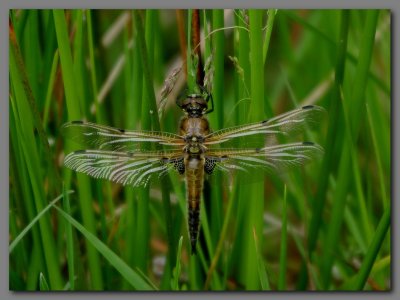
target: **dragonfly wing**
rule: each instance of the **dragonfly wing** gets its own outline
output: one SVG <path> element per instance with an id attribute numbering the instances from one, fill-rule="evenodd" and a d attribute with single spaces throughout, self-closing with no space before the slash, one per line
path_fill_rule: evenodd
<path id="1" fill-rule="evenodd" d="M 279 174 L 283 173 L 294 167 L 299 166 L 312 161 L 319 157 L 323 154 L 323 149 L 319 145 L 309 142 L 299 142 L 297 143 L 283 144 L 264 147 L 265 148 L 241 149 L 222 149 L 208 152 L 206 158 L 206 163 L 209 173 L 214 170 L 231 173 L 240 173 L 238 174 L 252 177 L 260 175 L 260 171 L 268 173 Z"/>
<path id="2" fill-rule="evenodd" d="M 184 143 L 183 138 L 178 135 L 170 133 L 163 133 L 151 131 L 133 131 L 115 128 L 88 122 L 74 121 L 63 124 L 62 131 L 64 135 L 77 143 L 98 149 L 105 150 L 133 150 L 142 149 L 153 143 L 169 146 L 182 146 Z"/>
<path id="3" fill-rule="evenodd" d="M 96 178 L 101 178 L 125 185 L 138 186 L 147 184 L 151 177 L 156 175 L 160 177 L 166 174 L 172 169 L 180 170 L 183 165 L 183 157 L 181 151 L 154 151 L 132 152 L 122 152 L 95 150 L 81 150 L 70 153 L 64 159 L 65 166 L 78 172 L 81 172 Z"/>
<path id="4" fill-rule="evenodd" d="M 249 147 L 259 147 L 266 145 L 274 144 L 279 137 L 290 137 L 300 133 L 309 127 L 315 126 L 323 115 L 324 109 L 318 106 L 309 105 L 285 113 L 265 121 L 229 128 L 216 131 L 206 136 L 204 144 L 209 146 L 221 144 L 222 147 L 228 148 L 237 145 Z"/>

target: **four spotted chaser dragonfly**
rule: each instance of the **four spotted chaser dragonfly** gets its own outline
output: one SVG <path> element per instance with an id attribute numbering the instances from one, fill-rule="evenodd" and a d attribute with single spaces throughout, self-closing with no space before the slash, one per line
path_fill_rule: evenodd
<path id="1" fill-rule="evenodd" d="M 220 130 L 212 132 L 205 116 L 214 109 L 208 107 L 209 98 L 199 94 L 191 94 L 176 104 L 184 111 L 185 115 L 180 122 L 179 134 L 149 131 L 124 130 L 87 122 L 75 121 L 63 124 L 64 135 L 75 141 L 86 145 L 88 149 L 72 152 L 66 156 L 64 162 L 67 167 L 94 177 L 107 179 L 125 185 L 137 186 L 146 185 L 153 176 L 160 177 L 171 171 L 176 171 L 185 176 L 188 207 L 188 227 L 192 254 L 196 253 L 196 244 L 198 240 L 200 203 L 205 175 L 217 171 L 249 174 L 257 170 L 280 173 L 289 167 L 302 165 L 323 153 L 323 149 L 318 145 L 311 142 L 277 143 L 281 137 L 290 137 L 302 132 L 312 123 L 316 123 L 324 109 L 318 106 L 307 105 L 264 121 Z M 151 149 L 142 145 L 158 144 L 159 150 L 146 151 L 141 149 Z"/>

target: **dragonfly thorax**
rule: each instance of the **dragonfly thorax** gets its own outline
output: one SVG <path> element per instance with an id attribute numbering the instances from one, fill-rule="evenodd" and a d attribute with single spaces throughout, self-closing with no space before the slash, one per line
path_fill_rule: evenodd
<path id="1" fill-rule="evenodd" d="M 202 136 L 187 136 L 185 139 L 186 145 L 184 149 L 186 153 L 197 155 L 196 154 L 204 153 L 206 149 L 207 148 L 203 145 L 204 139 Z"/>

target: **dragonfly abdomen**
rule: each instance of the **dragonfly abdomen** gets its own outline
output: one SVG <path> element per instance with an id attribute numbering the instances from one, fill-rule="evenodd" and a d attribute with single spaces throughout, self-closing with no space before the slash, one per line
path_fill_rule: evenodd
<path id="1" fill-rule="evenodd" d="M 200 207 L 201 195 L 203 187 L 204 175 L 204 158 L 199 155 L 197 156 L 189 156 L 186 160 L 186 181 L 188 205 L 188 221 L 189 233 L 191 244 L 191 253 L 194 254 L 196 253 L 196 246 L 198 237 L 200 220 Z"/>

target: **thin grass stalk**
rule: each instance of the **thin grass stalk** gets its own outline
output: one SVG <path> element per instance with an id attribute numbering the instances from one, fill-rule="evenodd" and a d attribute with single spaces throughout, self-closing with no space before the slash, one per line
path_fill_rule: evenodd
<path id="1" fill-rule="evenodd" d="M 39 290 L 42 291 L 49 291 L 50 289 L 48 284 L 43 273 L 40 273 L 39 278 Z"/>
<path id="2" fill-rule="evenodd" d="M 213 33 L 211 40 L 212 50 L 213 48 L 213 56 L 214 74 L 212 86 L 213 88 L 213 93 L 214 111 L 209 118 L 213 130 L 221 129 L 224 123 L 224 101 L 224 63 L 225 41 L 224 30 L 220 30 Z M 212 247 L 214 248 L 218 241 L 221 233 L 222 223 L 222 216 L 223 212 L 222 207 L 223 202 L 222 179 L 218 174 L 211 177 L 211 201 L 206 201 L 209 205 L 210 229 L 211 227 Z M 224 27 L 224 10 L 213 9 L 212 12 L 212 31 L 219 29 Z"/>
<path id="3" fill-rule="evenodd" d="M 42 123 L 44 128 L 47 128 L 48 124 L 48 120 L 51 103 L 51 101 L 53 90 L 56 72 L 58 66 L 59 58 L 59 54 L 57 50 L 54 54 L 54 56 L 49 78 L 46 96 L 45 105 L 43 116 L 43 123 Z"/>
<path id="4" fill-rule="evenodd" d="M 82 83 L 80 83 L 80 87 L 84 89 L 86 95 L 92 95 L 88 104 L 94 105 L 96 122 L 100 124 L 104 124 L 106 119 L 104 105 L 100 105 L 97 79 L 97 70 L 95 60 L 95 46 L 92 27 L 92 14 L 90 9 L 85 11 L 87 22 L 87 44 L 89 52 L 90 72 L 90 85 L 85 86 L 85 88 L 82 87 Z M 97 180 L 95 183 L 96 189 L 96 193 L 100 210 L 99 218 L 100 216 L 100 228 L 101 236 L 103 241 L 107 241 L 106 210 L 105 199 L 107 197 L 108 203 L 112 203 L 111 184 L 109 181 L 102 182 Z M 106 283 L 111 282 L 111 271 L 109 266 L 105 266 L 104 270 Z M 78 21 L 83 18 L 82 14 L 78 14 Z M 103 187 L 106 192 L 103 194 Z M 111 205 L 110 209 L 112 209 Z"/>
<path id="5" fill-rule="evenodd" d="M 380 186 L 380 190 L 382 201 L 382 205 L 385 210 L 390 204 L 388 200 L 386 192 L 385 182 L 383 169 L 381 160 L 380 149 L 377 142 L 377 135 L 375 131 L 375 128 L 372 122 L 372 117 L 371 112 L 368 105 L 367 104 L 366 110 L 367 108 L 367 112 L 369 127 L 370 127 L 372 140 L 375 152 L 376 159 L 378 170 L 379 180 Z"/>
<path id="6" fill-rule="evenodd" d="M 215 112 L 214 110 L 213 116 L 210 116 L 210 121 L 214 129 L 214 130 L 222 128 L 224 121 L 224 62 L 225 40 L 224 31 L 220 30 L 213 33 L 212 38 L 212 44 L 214 53 L 214 57 L 213 62 L 215 71 L 214 74 L 213 90 L 214 106 Z M 224 27 L 224 10 L 214 9 L 212 12 L 212 30 L 220 29 Z"/>
<path id="7" fill-rule="evenodd" d="M 126 107 L 126 128 L 130 129 L 134 129 L 138 128 L 140 120 L 142 101 L 143 82 L 142 69 L 142 64 L 140 50 L 138 46 L 140 42 L 138 39 L 137 28 L 134 21 L 132 23 L 132 33 L 135 47 L 132 48 L 132 67 L 132 77 L 130 87 L 130 97 L 128 97 Z M 136 207 L 135 203 L 138 195 L 138 188 L 126 187 L 125 190 L 125 196 L 127 204 L 126 215 L 127 213 L 127 221 L 125 224 L 126 228 L 125 232 L 126 236 L 126 251 L 125 255 L 127 263 L 134 264 L 135 246 L 137 238 L 136 233 Z M 123 286 L 125 290 L 129 288 L 127 281 Z M 131 19 L 134 20 L 134 11 L 131 11 Z"/>
<path id="8" fill-rule="evenodd" d="M 96 122 L 101 123 L 102 123 L 103 120 L 99 106 L 98 92 L 97 81 L 96 68 L 94 52 L 94 42 L 92 28 L 92 21 L 91 12 L 90 10 L 86 10 L 87 26 L 87 37 L 89 54 L 90 68 L 90 79 L 92 96 L 92 100 L 94 104 L 94 106 L 96 110 Z"/>
<path id="9" fill-rule="evenodd" d="M 64 225 L 65 229 L 66 240 L 67 252 L 68 271 L 69 281 L 69 290 L 74 291 L 75 289 L 75 277 L 74 256 L 73 241 L 72 228 L 70 223 L 66 221 Z M 63 187 L 63 205 L 64 211 L 68 214 L 70 214 L 71 209 L 70 208 L 69 196 L 67 191 L 66 190 L 64 184 Z M 56 203 L 54 203 L 50 205 L 54 205 Z"/>
<path id="10" fill-rule="evenodd" d="M 88 40 L 84 36 L 84 25 L 83 27 L 84 11 L 80 9 L 76 11 L 74 20 L 75 22 L 75 30 L 72 53 L 74 59 L 73 63 L 74 63 L 73 67 L 76 78 L 75 82 L 76 86 L 76 90 L 80 99 L 79 103 L 82 114 L 86 116 L 89 112 L 88 108 L 88 104 L 91 99 L 90 95 L 89 97 L 86 81 L 87 82 L 85 71 L 86 65 L 86 60 L 84 52 L 85 47 L 84 44 L 84 40 Z M 88 27 L 91 27 L 90 22 Z"/>
<path id="11" fill-rule="evenodd" d="M 147 49 L 146 42 L 144 35 L 144 30 L 142 22 L 142 17 L 140 12 L 135 10 L 133 13 L 138 37 L 138 45 L 142 59 L 142 64 L 144 80 L 144 85 L 143 92 L 147 93 L 148 101 L 142 101 L 142 117 L 141 121 L 143 129 L 150 129 L 152 126 L 156 132 L 160 130 L 160 124 L 157 116 L 156 101 L 153 85 L 151 66 L 150 64 L 152 60 L 150 58 L 149 53 L 153 53 L 152 49 Z M 148 9 L 146 16 L 148 19 L 146 22 L 146 27 L 149 28 L 151 24 L 151 18 L 154 17 L 154 12 Z M 151 37 L 152 37 L 151 31 L 145 35 Z M 150 39 L 150 44 L 153 45 Z M 143 96 L 145 100 L 146 98 Z"/>
<path id="12" fill-rule="evenodd" d="M 32 254 L 30 258 L 32 260 L 27 269 L 27 277 L 26 290 L 29 291 L 37 291 L 37 280 L 39 273 L 40 275 L 40 270 L 42 270 L 44 263 L 42 254 L 40 248 L 40 244 L 35 244 L 31 250 Z"/>
<path id="13" fill-rule="evenodd" d="M 363 290 L 366 282 L 375 262 L 379 259 L 379 250 L 383 243 L 385 237 L 389 230 L 390 226 L 391 215 L 391 211 L 390 207 L 387 207 L 384 212 L 380 220 L 379 224 L 377 228 L 366 255 L 362 264 L 359 272 L 354 286 L 352 286 L 352 290 Z"/>
<path id="14" fill-rule="evenodd" d="M 139 47 L 137 46 L 140 42 L 138 39 L 137 29 L 134 22 L 132 22 L 132 30 L 134 37 L 134 43 L 137 47 L 133 47 L 132 56 L 132 84 L 131 91 L 132 95 L 131 100 L 127 105 L 127 110 L 133 114 L 126 117 L 127 123 L 129 129 L 133 129 L 136 128 L 140 119 L 141 112 L 143 84 L 142 67 L 142 63 L 140 55 Z M 134 12 L 132 12 L 132 19 L 134 19 Z"/>
<path id="15" fill-rule="evenodd" d="M 263 47 L 263 65 L 265 65 L 269 47 L 269 44 L 273 27 L 275 16 L 276 15 L 278 10 L 276 9 L 268 9 L 267 14 L 268 16 L 267 23 L 265 31 L 265 35 Z"/>
<path id="16" fill-rule="evenodd" d="M 238 49 L 239 57 L 239 64 L 243 70 L 244 75 L 243 82 L 239 87 L 238 94 L 239 92 L 239 101 L 243 101 L 245 99 L 250 98 L 250 83 L 251 85 L 250 69 L 249 50 L 250 52 L 249 36 L 248 32 L 242 29 L 238 29 L 239 37 Z M 238 120 L 248 120 L 248 115 L 250 104 L 249 106 L 249 101 L 245 101 L 244 104 L 238 106 Z M 248 26 L 241 17 L 239 20 L 238 27 L 246 27 Z"/>
<path id="17" fill-rule="evenodd" d="M 250 62 L 249 57 L 250 47 L 248 31 L 243 29 L 249 26 L 241 16 L 239 10 L 235 10 L 236 30 L 237 40 L 234 44 L 235 49 L 238 58 L 239 64 L 244 73 L 236 75 L 242 80 L 238 80 L 236 102 L 237 103 L 242 103 L 237 106 L 235 117 L 237 125 L 245 123 L 248 119 L 249 106 L 247 102 L 242 100 L 250 98 Z M 244 229 L 244 225 L 245 215 L 247 210 L 245 200 L 246 195 L 249 195 L 249 185 L 237 185 L 235 177 L 233 184 L 236 188 L 235 196 L 231 201 L 233 214 L 236 216 L 234 226 L 233 234 L 234 238 L 232 242 L 232 251 L 229 258 L 229 265 L 226 266 L 227 272 L 226 277 L 231 276 L 231 274 L 235 274 L 236 278 L 241 282 L 243 282 L 245 276 L 242 270 L 244 267 L 243 259 L 244 243 L 244 237 L 246 233 Z M 229 214 L 224 217 L 227 218 Z"/>
<path id="18" fill-rule="evenodd" d="M 170 285 L 172 290 L 180 290 L 179 285 L 179 280 L 181 273 L 181 261 L 180 263 L 181 258 L 181 254 L 182 246 L 183 236 L 181 236 L 178 243 L 178 248 L 177 252 L 176 263 L 173 269 L 173 276 L 172 276 Z"/>
<path id="19" fill-rule="evenodd" d="M 191 26 L 192 36 L 192 45 L 194 54 L 196 55 L 198 60 L 196 74 L 196 81 L 197 85 L 202 86 L 203 86 L 204 80 L 204 68 L 202 60 L 201 52 L 201 48 L 196 46 L 200 44 L 200 16 L 199 9 L 195 9 L 193 10 Z"/>
<path id="20" fill-rule="evenodd" d="M 152 44 L 151 40 L 146 40 L 149 29 L 147 26 L 153 23 L 153 14 L 150 10 L 145 13 L 146 19 L 146 27 L 143 26 L 144 18 L 143 13 L 145 12 L 134 11 L 134 20 L 138 37 L 138 45 L 142 62 L 143 80 L 143 89 L 141 113 L 142 114 L 141 123 L 141 129 L 146 130 L 151 130 L 152 126 L 151 114 L 156 115 L 157 109 L 151 109 L 153 102 L 155 105 L 155 99 L 153 87 L 153 78 L 151 74 L 151 66 L 153 50 L 147 43 Z M 148 260 L 150 235 L 149 220 L 149 187 L 139 187 L 138 192 L 136 218 L 137 219 L 136 223 L 135 234 L 137 241 L 141 241 L 142 246 L 135 248 L 135 253 L 134 258 L 135 266 L 139 267 L 142 271 L 147 272 L 147 266 Z M 151 150 L 144 147 L 143 150 Z"/>
<path id="21" fill-rule="evenodd" d="M 235 206 L 233 207 L 236 218 L 235 228 L 234 232 L 236 236 L 232 243 L 232 253 L 229 261 L 230 265 L 228 268 L 231 274 L 239 274 L 235 277 L 241 282 L 243 282 L 244 273 L 242 270 L 244 267 L 243 259 L 244 239 L 246 235 L 245 230 L 245 220 L 246 212 L 248 209 L 248 201 L 246 201 L 246 195 L 249 195 L 248 185 L 242 185 L 234 184 L 238 189 L 234 200 Z M 250 49 L 249 32 L 238 28 L 239 42 L 234 44 L 238 46 L 238 52 L 239 64 L 243 70 L 243 79 L 241 83 L 238 87 L 238 98 L 236 104 L 246 98 L 250 98 L 250 64 L 249 55 Z M 243 101 L 242 104 L 237 106 L 237 119 L 241 122 L 245 123 L 248 119 L 248 114 L 250 105 L 249 102 Z M 238 23 L 239 27 L 247 27 L 248 25 L 243 18 L 238 17 Z"/>
<path id="22" fill-rule="evenodd" d="M 132 52 L 129 48 L 130 39 L 134 39 L 134 26 L 132 21 L 132 26 L 124 29 L 124 53 L 125 57 L 124 76 L 124 93 L 126 97 L 125 111 L 124 120 L 125 118 L 124 128 L 131 129 L 135 129 L 137 125 L 137 117 L 140 113 L 136 111 L 138 102 L 139 104 L 142 96 L 134 98 L 135 91 L 138 89 L 141 93 L 142 82 L 140 82 L 140 90 L 137 86 L 134 75 L 133 77 L 135 67 L 139 68 L 133 63 L 135 55 L 138 57 L 138 52 L 136 47 L 133 47 Z M 124 187 L 124 196 L 126 205 L 125 214 L 127 220 L 120 224 L 124 224 L 124 228 L 123 233 L 125 242 L 125 246 L 121 256 L 128 265 L 133 265 L 134 258 L 133 260 L 135 241 L 136 239 L 133 233 L 135 232 L 135 224 L 133 216 L 135 215 L 134 208 L 135 195 L 134 188 L 127 186 L 129 187 Z M 128 282 L 124 281 L 121 286 L 121 290 L 129 290 L 130 286 Z M 132 11 L 130 16 L 132 20 Z M 110 215 L 114 215 L 113 211 Z"/>
<path id="23" fill-rule="evenodd" d="M 356 74 L 359 76 L 355 76 L 354 83 L 354 88 L 352 91 L 352 98 L 354 102 L 352 108 L 356 112 L 365 112 L 365 102 L 364 98 L 368 77 L 369 70 L 372 58 L 372 53 L 374 49 L 375 36 L 378 17 L 379 15 L 379 10 L 369 10 L 366 15 L 365 27 L 363 33 L 362 41 L 360 47 L 359 61 L 357 65 Z M 353 116 L 352 121 L 351 131 L 353 138 L 358 133 L 361 121 L 362 114 L 358 113 Z"/>
<path id="24" fill-rule="evenodd" d="M 260 251 L 259 246 L 258 239 L 256 235 L 255 230 L 253 230 L 253 235 L 256 252 L 257 256 L 257 260 L 258 264 L 257 265 L 259 281 L 261 288 L 261 290 L 265 291 L 266 290 L 271 290 L 270 285 L 263 257 L 261 252 Z"/>
<path id="25" fill-rule="evenodd" d="M 286 283 L 287 261 L 287 203 L 286 196 L 287 198 L 287 193 L 286 184 L 284 187 L 284 194 L 282 206 L 283 206 L 282 213 L 281 237 L 280 257 L 279 264 L 279 270 L 278 289 L 281 290 L 285 290 L 286 288 Z"/>
<path id="26" fill-rule="evenodd" d="M 43 77 L 44 78 L 43 82 L 50 82 L 51 74 L 51 70 L 54 63 L 54 54 L 56 51 L 56 42 L 54 22 L 53 18 L 52 11 L 48 9 L 49 10 L 39 10 L 39 17 L 40 25 L 39 23 L 40 36 L 45 35 L 46 37 L 46 45 L 49 45 L 43 49 L 43 47 L 40 43 L 40 46 L 43 52 L 42 66 L 42 70 L 44 74 Z M 45 88 L 43 91 L 42 97 L 46 96 L 45 92 Z"/>
<path id="27" fill-rule="evenodd" d="M 27 78 L 27 82 L 29 82 L 30 87 L 32 94 L 32 99 L 35 99 L 31 102 L 37 107 L 37 112 L 41 111 L 44 97 L 42 95 L 42 89 L 39 89 L 39 75 L 41 67 L 42 59 L 29 59 L 29 57 L 40 57 L 39 36 L 39 20 L 38 18 L 39 10 L 31 10 L 28 16 L 26 27 L 24 32 L 23 41 L 25 47 L 23 48 L 22 53 L 24 60 Z M 37 116 L 40 118 L 40 115 Z"/>
<path id="28" fill-rule="evenodd" d="M 216 267 L 223 249 L 223 245 L 225 241 L 229 226 L 229 221 L 230 221 L 233 209 L 233 204 L 236 197 L 237 187 L 234 187 L 231 193 L 230 194 L 230 199 L 228 200 L 228 204 L 225 215 L 224 221 L 214 255 L 212 256 L 212 260 L 208 270 L 207 275 L 204 286 L 204 290 L 208 290 L 209 284 L 210 286 L 211 279 Z"/>
<path id="29" fill-rule="evenodd" d="M 192 33 L 190 29 L 190 25 L 192 22 L 192 10 L 188 8 L 187 13 L 187 25 L 188 25 L 186 29 L 186 56 L 184 61 L 186 62 L 186 82 L 189 94 L 190 93 L 194 93 L 196 88 L 196 82 L 195 71 L 193 67 L 193 59 L 192 52 L 191 37 Z"/>

